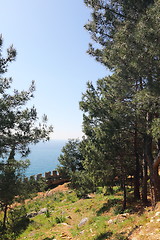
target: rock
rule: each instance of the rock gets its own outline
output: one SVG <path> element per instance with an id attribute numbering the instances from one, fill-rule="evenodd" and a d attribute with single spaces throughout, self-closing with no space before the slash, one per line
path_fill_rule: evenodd
<path id="1" fill-rule="evenodd" d="M 61 225 L 69 227 L 71 227 L 69 224 L 65 223 L 61 223 Z"/>
<path id="2" fill-rule="evenodd" d="M 42 208 L 38 213 L 38 215 L 42 214 L 47 212 L 49 210 L 46 208 Z"/>
<path id="3" fill-rule="evenodd" d="M 124 213 L 122 214 L 121 215 L 121 216 L 126 218 L 127 217 L 131 214 L 127 213 Z"/>
<path id="4" fill-rule="evenodd" d="M 32 218 L 38 215 L 38 213 L 36 212 L 30 212 L 32 213 L 28 213 L 27 216 L 28 218 Z"/>
<path id="5" fill-rule="evenodd" d="M 110 224 L 114 223 L 115 222 L 111 219 L 107 222 Z"/>
<path id="6" fill-rule="evenodd" d="M 33 233 L 32 231 L 29 235 L 30 237 L 31 235 L 31 237 L 35 235 L 34 231 Z"/>
<path id="7" fill-rule="evenodd" d="M 92 195 L 89 194 L 87 195 L 88 199 L 92 199 L 93 198 Z"/>
<path id="8" fill-rule="evenodd" d="M 156 212 L 155 217 L 160 216 L 160 212 Z"/>
<path id="9" fill-rule="evenodd" d="M 82 227 L 81 226 L 85 225 L 88 220 L 87 216 L 86 218 L 83 218 L 78 225 L 78 227 Z"/>
<path id="10" fill-rule="evenodd" d="M 152 224 L 154 221 L 153 217 L 150 221 Z"/>
<path id="11" fill-rule="evenodd" d="M 48 210 L 47 208 L 43 208 L 38 212 L 32 212 L 27 214 L 28 219 L 29 218 L 32 218 L 38 215 L 46 213 Z"/>

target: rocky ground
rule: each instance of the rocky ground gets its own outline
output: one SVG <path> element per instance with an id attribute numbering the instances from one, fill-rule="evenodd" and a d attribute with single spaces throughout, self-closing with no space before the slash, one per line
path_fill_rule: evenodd
<path id="1" fill-rule="evenodd" d="M 103 234 L 98 236 L 95 227 L 99 228 L 98 222 L 94 223 L 92 219 L 93 219 L 89 212 L 96 208 L 96 203 L 99 204 L 95 200 L 96 195 L 90 196 L 90 202 L 89 200 L 85 209 L 86 199 L 80 199 L 76 202 L 70 205 L 67 205 L 65 210 L 63 208 L 64 206 L 61 207 L 63 211 L 67 212 L 67 222 L 63 222 L 45 231 L 45 236 L 48 237 L 42 239 L 56 240 L 62 239 L 79 240 L 94 240 L 92 239 L 101 240 L 116 240 L 120 239 L 131 240 L 160 240 L 160 203 L 157 204 L 155 209 L 153 211 L 150 206 L 145 208 L 137 203 L 136 207 L 137 211 L 128 212 L 121 214 L 114 215 L 112 208 L 108 211 L 104 211 L 101 216 L 108 217 L 108 220 L 104 220 L 107 232 L 103 232 Z M 40 199 L 44 199 L 48 196 L 50 197 L 58 192 L 67 192 L 67 195 L 70 191 L 66 183 L 44 193 L 40 193 L 32 200 Z M 40 238 L 35 238 L 37 233 L 35 229 L 28 234 L 29 239 L 35 239 L 42 240 L 41 236 Z M 42 208 L 37 215 L 43 215 L 47 208 Z M 116 238 L 114 232 L 117 232 L 117 238 Z M 76 232 L 74 237 L 73 231 L 77 231 Z M 20 239 L 26 239 L 26 237 L 22 237 Z M 80 215 L 77 219 L 78 213 Z M 53 235 L 57 237 L 52 238 Z M 90 237 L 86 239 L 85 236 Z M 26 200 L 26 204 L 29 200 Z M 62 202 L 66 200 L 64 199 Z M 97 221 L 97 219 L 94 220 Z"/>

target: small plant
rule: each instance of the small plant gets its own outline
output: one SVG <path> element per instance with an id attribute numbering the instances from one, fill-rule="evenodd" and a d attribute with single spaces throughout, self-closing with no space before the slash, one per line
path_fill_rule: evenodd
<path id="1" fill-rule="evenodd" d="M 121 214 L 125 211 L 122 210 L 122 206 L 120 205 L 117 206 L 113 209 L 115 210 L 113 210 L 115 215 Z"/>
<path id="2" fill-rule="evenodd" d="M 11 231 L 5 231 L 7 232 L 3 232 L 3 234 L 1 236 L 1 240 L 16 240 L 16 235 L 15 234 L 10 232 Z"/>
<path id="3" fill-rule="evenodd" d="M 51 215 L 49 210 L 47 208 L 47 212 L 46 210 L 45 214 L 48 219 Z"/>
<path id="4" fill-rule="evenodd" d="M 77 212 L 81 212 L 82 211 L 78 208 L 76 208 L 74 212 L 77 213 Z"/>
<path id="5" fill-rule="evenodd" d="M 55 218 L 51 218 L 47 221 L 50 223 L 51 227 L 54 227 L 55 225 Z"/>
<path id="6" fill-rule="evenodd" d="M 96 194 L 102 194 L 103 192 L 103 187 L 97 187 L 96 192 Z"/>
<path id="7" fill-rule="evenodd" d="M 56 216 L 55 219 L 55 221 L 57 224 L 62 223 L 66 221 L 66 217 L 62 214 L 60 216 Z"/>
<path id="8" fill-rule="evenodd" d="M 40 203 L 39 202 L 35 202 L 35 210 L 37 213 L 40 209 Z"/>
<path id="9" fill-rule="evenodd" d="M 54 193 L 53 200 L 55 202 L 60 202 L 62 199 L 64 195 L 64 193 L 59 192 L 55 194 Z"/>
<path id="10" fill-rule="evenodd" d="M 71 193 L 73 194 L 68 194 L 67 197 L 67 201 L 72 202 L 73 203 L 77 201 L 77 197 L 76 194 L 75 194 Z"/>

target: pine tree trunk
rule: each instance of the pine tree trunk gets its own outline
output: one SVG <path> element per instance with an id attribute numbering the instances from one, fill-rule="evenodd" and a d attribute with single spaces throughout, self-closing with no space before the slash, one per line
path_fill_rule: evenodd
<path id="1" fill-rule="evenodd" d="M 136 162 L 136 168 L 134 176 L 134 198 L 138 200 L 140 199 L 140 188 L 139 173 L 139 162 L 140 161 Z"/>
<path id="2" fill-rule="evenodd" d="M 154 184 L 155 200 L 156 202 L 160 201 L 160 177 L 158 172 L 160 163 L 160 152 L 159 152 L 155 160 L 154 159 L 153 170 L 153 178 L 152 180 Z"/>
<path id="3" fill-rule="evenodd" d="M 134 181 L 134 198 L 138 200 L 140 199 L 140 178 L 139 180 L 140 173 L 140 169 L 139 158 L 138 149 L 137 136 L 138 138 L 137 133 L 137 123 L 135 126 L 134 144 L 135 160 L 135 166 Z"/>
<path id="4" fill-rule="evenodd" d="M 4 207 L 4 211 L 3 224 L 3 230 L 7 229 L 6 228 L 6 225 L 7 213 L 8 206 L 7 203 Z"/>
<path id="5" fill-rule="evenodd" d="M 126 190 L 126 184 L 124 179 L 123 184 L 123 205 L 122 210 L 123 212 L 126 208 L 127 201 Z"/>
<path id="6" fill-rule="evenodd" d="M 147 204 L 146 203 L 148 202 L 147 195 L 147 179 L 148 181 L 147 166 L 146 158 L 144 155 L 143 166 L 143 172 L 142 187 L 142 199 L 143 203 Z"/>
<path id="7" fill-rule="evenodd" d="M 158 170 L 160 163 L 160 151 L 158 154 L 155 160 L 153 159 L 152 150 L 152 138 L 150 136 L 146 136 L 145 147 L 145 153 L 147 157 L 148 167 L 149 165 L 150 177 L 150 189 L 152 204 L 153 208 L 155 206 L 156 202 L 160 201 L 160 178 L 158 174 Z"/>

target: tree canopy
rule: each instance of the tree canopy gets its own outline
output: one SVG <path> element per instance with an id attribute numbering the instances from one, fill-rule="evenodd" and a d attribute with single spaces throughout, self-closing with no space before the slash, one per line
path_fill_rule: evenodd
<path id="1" fill-rule="evenodd" d="M 14 61 L 16 57 L 16 51 L 12 46 L 7 49 L 7 56 L 5 57 L 2 56 L 3 48 L 3 41 L 1 35 L 0 42 L 0 102 L 0 110 L 1 108 L 0 115 L 0 157 L 4 157 L 8 152 L 9 154 L 13 147 L 15 150 L 20 152 L 23 156 L 27 155 L 29 151 L 28 147 L 29 143 L 36 143 L 41 140 L 49 140 L 49 135 L 53 130 L 52 126 L 47 127 L 47 117 L 45 114 L 42 118 L 42 121 L 38 123 L 39 118 L 35 107 L 34 106 L 30 108 L 24 106 L 33 98 L 33 94 L 35 90 L 35 84 L 33 81 L 27 91 L 12 90 L 12 78 L 6 78 L 5 75 L 8 69 L 8 64 Z"/>
<path id="2" fill-rule="evenodd" d="M 6 224 L 8 206 L 13 203 L 16 196 L 21 195 L 23 191 L 22 186 L 22 182 L 24 178 L 24 171 L 29 165 L 28 161 L 15 161 L 15 155 L 17 152 L 21 154 L 22 157 L 26 157 L 30 151 L 28 146 L 32 143 L 37 143 L 41 140 L 49 140 L 49 135 L 53 130 L 52 126 L 47 126 L 47 116 L 44 115 L 41 122 L 38 122 L 39 118 L 35 107 L 28 108 L 26 105 L 33 97 L 33 94 L 35 90 L 35 85 L 33 81 L 31 85 L 27 91 L 12 90 L 12 78 L 6 78 L 5 75 L 8 70 L 8 64 L 14 61 L 16 57 L 16 51 L 12 46 L 7 49 L 7 56 L 3 58 L 3 40 L 1 35 L 0 40 L 0 160 L 0 202 L 1 208 L 4 212 L 3 228 L 5 228 Z"/>
<path id="3" fill-rule="evenodd" d="M 106 1 L 89 1 L 85 0 L 86 5 L 90 7 L 92 12 L 92 18 L 85 26 L 90 33 L 92 39 L 96 44 L 90 44 L 88 53 L 94 57 L 112 71 L 114 74 L 106 79 L 98 80 L 96 88 L 89 84 L 86 92 L 83 96 L 80 105 L 81 109 L 85 112 L 84 116 L 83 127 L 85 135 L 92 141 L 95 139 L 96 145 L 100 140 L 102 135 L 106 135 L 109 138 L 104 142 L 110 142 L 107 144 L 112 145 L 111 152 L 115 154 L 111 157 L 117 163 L 117 158 L 121 158 L 120 163 L 122 164 L 126 158 L 125 167 L 133 161 L 134 177 L 135 180 L 139 178 L 144 165 L 148 163 L 151 187 L 154 189 L 154 197 L 155 201 L 160 200 L 160 193 L 158 171 L 158 167 L 160 162 L 159 153 L 160 149 L 159 140 L 159 134 L 160 130 L 159 126 L 160 92 L 159 86 L 160 81 L 159 76 L 160 70 L 159 68 L 160 50 L 158 42 L 160 38 L 159 25 L 160 1 L 120 1 L 116 0 Z M 116 146 L 114 149 L 114 142 L 120 140 Z M 126 143 L 126 147 L 127 151 L 123 150 Z M 104 149 L 108 152 L 107 145 Z M 101 134 L 97 136 L 97 132 L 101 132 Z M 121 151 L 117 151 L 120 147 Z"/>
<path id="4" fill-rule="evenodd" d="M 83 125 L 84 139 L 82 140 L 83 158 L 83 163 L 84 170 L 88 172 L 94 182 L 98 185 L 110 185 L 114 184 L 115 179 L 119 179 L 124 188 L 124 199 L 126 196 L 125 185 L 129 177 L 133 175 L 134 183 L 134 197 L 138 199 L 142 198 L 146 203 L 148 194 L 147 189 L 150 189 L 153 205 L 160 200 L 160 181 L 158 169 L 160 164 L 160 68 L 160 49 L 159 45 L 160 33 L 160 23 L 159 19 L 160 11 L 160 0 L 142 0 L 138 1 L 122 0 L 84 0 L 85 4 L 91 9 L 91 18 L 85 26 L 86 30 L 90 33 L 91 41 L 89 45 L 88 53 L 112 72 L 109 76 L 99 79 L 95 85 L 91 82 L 88 82 L 86 91 L 82 96 L 80 103 L 80 108 L 83 112 Z M 148 188 L 148 175 L 150 179 L 150 184 Z"/>

